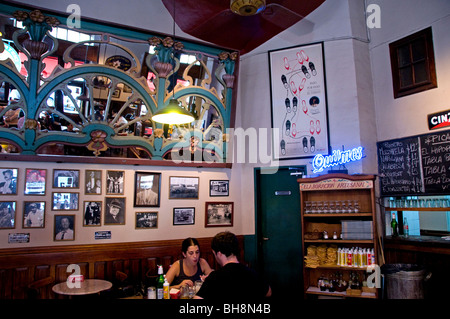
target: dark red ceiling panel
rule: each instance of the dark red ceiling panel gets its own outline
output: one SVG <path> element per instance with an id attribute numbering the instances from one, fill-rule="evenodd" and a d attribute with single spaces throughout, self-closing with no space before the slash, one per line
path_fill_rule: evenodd
<path id="1" fill-rule="evenodd" d="M 230 0 L 161 0 L 173 18 L 175 10 L 175 20 L 178 26 L 186 33 L 203 40 L 221 46 L 237 50 L 242 54 L 247 53 L 276 35 L 304 18 L 322 4 L 326 0 L 290 0 L 266 1 L 266 9 L 257 15 L 251 16 L 241 16 L 234 13 L 230 10 Z"/>

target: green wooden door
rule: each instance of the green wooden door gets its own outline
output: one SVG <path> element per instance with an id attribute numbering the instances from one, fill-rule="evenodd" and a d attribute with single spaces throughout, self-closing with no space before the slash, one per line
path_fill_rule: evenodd
<path id="1" fill-rule="evenodd" d="M 265 174 L 259 169 L 255 169 L 256 191 L 256 220 L 257 258 L 258 270 L 262 272 L 269 281 L 275 298 L 295 294 L 301 297 L 303 293 L 302 258 L 300 203 L 299 185 L 297 181 L 298 175 L 291 175 L 291 173 L 299 172 L 306 173 L 305 166 L 299 167 L 281 167 L 276 174 Z"/>

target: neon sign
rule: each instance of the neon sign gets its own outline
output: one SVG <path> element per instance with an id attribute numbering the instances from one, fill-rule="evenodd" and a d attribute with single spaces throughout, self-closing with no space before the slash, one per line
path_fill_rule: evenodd
<path id="1" fill-rule="evenodd" d="M 350 150 L 342 151 L 338 150 L 334 150 L 331 155 L 324 156 L 321 154 L 317 154 L 313 159 L 312 164 L 314 173 L 322 172 L 326 168 L 338 165 L 342 165 L 346 163 L 357 161 L 362 159 L 363 155 L 363 147 L 358 147 Z"/>

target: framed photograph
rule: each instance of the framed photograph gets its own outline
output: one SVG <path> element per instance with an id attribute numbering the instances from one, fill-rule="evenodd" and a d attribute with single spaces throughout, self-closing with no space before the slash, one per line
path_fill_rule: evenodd
<path id="1" fill-rule="evenodd" d="M 173 225 L 194 225 L 195 221 L 195 209 L 194 207 L 191 207 L 187 208 L 174 208 L 173 211 Z"/>
<path id="2" fill-rule="evenodd" d="M 119 194 L 123 195 L 124 193 L 124 171 L 112 171 L 108 170 L 106 173 L 107 189 L 106 194 Z"/>
<path id="3" fill-rule="evenodd" d="M 100 201 L 84 201 L 83 208 L 84 215 L 83 222 L 83 226 L 100 226 L 101 224 L 102 202 Z"/>
<path id="4" fill-rule="evenodd" d="M 18 173 L 18 169 L 14 168 L 0 168 L 0 195 L 17 195 L 17 185 Z"/>
<path id="5" fill-rule="evenodd" d="M 70 170 L 54 169 L 53 172 L 53 188 L 79 188 L 79 170 Z"/>
<path id="6" fill-rule="evenodd" d="M 199 195 L 199 177 L 169 177 L 169 199 L 198 199 Z"/>
<path id="7" fill-rule="evenodd" d="M 75 239 L 75 215 L 55 215 L 54 218 L 54 240 L 57 241 L 71 241 Z"/>
<path id="8" fill-rule="evenodd" d="M 46 189 L 46 184 L 47 170 L 45 169 L 26 169 L 25 178 L 25 187 L 24 194 L 27 195 L 45 195 Z"/>
<path id="9" fill-rule="evenodd" d="M 160 207 L 160 173 L 144 172 L 135 172 L 135 186 L 134 207 Z"/>
<path id="10" fill-rule="evenodd" d="M 205 202 L 205 227 L 218 227 L 233 226 L 233 213 L 234 215 L 233 206 L 233 202 Z"/>
<path id="11" fill-rule="evenodd" d="M 23 209 L 23 228 L 45 228 L 45 215 L 46 201 L 25 201 Z"/>
<path id="12" fill-rule="evenodd" d="M 156 229 L 158 226 L 158 213 L 156 212 L 136 212 L 136 224 L 135 228 L 138 229 Z"/>
<path id="13" fill-rule="evenodd" d="M 323 42 L 277 50 L 269 51 L 271 95 L 272 126 L 273 157 L 280 160 L 287 159 L 313 157 L 318 154 L 327 155 L 329 151 L 329 138 L 327 108 L 327 100 L 323 46 Z"/>
<path id="14" fill-rule="evenodd" d="M 105 212 L 104 225 L 125 225 L 125 215 L 126 211 L 125 209 L 126 197 L 106 197 L 105 200 Z"/>
<path id="15" fill-rule="evenodd" d="M 209 194 L 211 197 L 218 196 L 216 197 L 223 196 L 229 196 L 229 180 L 210 180 L 210 190 Z"/>
<path id="16" fill-rule="evenodd" d="M 15 222 L 16 202 L 14 201 L 1 201 L 0 204 L 0 229 L 11 229 L 15 228 Z"/>
<path id="17" fill-rule="evenodd" d="M 100 195 L 102 192 L 102 171 L 100 170 L 86 170 L 85 173 L 85 194 L 88 195 Z"/>
<path id="18" fill-rule="evenodd" d="M 78 210 L 79 204 L 79 193 L 64 192 L 55 192 L 53 193 L 52 194 L 52 210 L 57 211 L 61 211 Z"/>

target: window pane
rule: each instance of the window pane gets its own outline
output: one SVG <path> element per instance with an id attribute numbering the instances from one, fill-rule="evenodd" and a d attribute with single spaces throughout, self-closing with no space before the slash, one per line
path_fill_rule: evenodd
<path id="1" fill-rule="evenodd" d="M 409 45 L 404 45 L 406 46 L 399 47 L 398 50 L 398 61 L 399 67 L 402 67 L 410 64 L 411 63 L 410 56 L 410 52 Z"/>
<path id="2" fill-rule="evenodd" d="M 424 39 L 422 38 L 420 38 L 412 42 L 411 46 L 412 52 L 413 61 L 417 61 L 422 60 L 426 58 L 426 44 Z"/>
<path id="3" fill-rule="evenodd" d="M 425 62 L 421 62 L 414 65 L 415 81 L 416 85 L 418 83 L 428 82 L 429 81 L 428 76 L 426 64 Z"/>
<path id="4" fill-rule="evenodd" d="M 412 76 L 412 72 L 411 68 L 404 68 L 399 70 L 400 83 L 400 87 L 403 88 L 409 86 L 411 86 L 413 83 Z"/>

